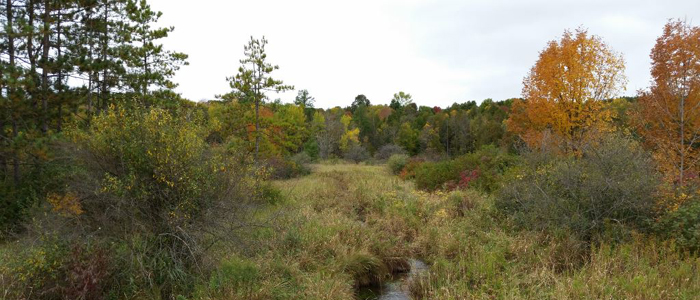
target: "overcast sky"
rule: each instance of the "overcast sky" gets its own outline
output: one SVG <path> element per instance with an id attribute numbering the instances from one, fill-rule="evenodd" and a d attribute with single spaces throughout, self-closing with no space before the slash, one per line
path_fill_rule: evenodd
<path id="1" fill-rule="evenodd" d="M 601 36 L 606 43 L 625 57 L 629 82 L 625 94 L 632 95 L 639 89 L 647 87 L 649 82 L 650 51 L 668 18 L 681 18 L 700 26 L 700 0 L 645 1 L 641 0 L 605 1 L 542 1 L 370 0 L 339 1 L 321 0 L 174 1 L 170 0 L 149 0 L 153 8 L 163 12 L 160 26 L 175 26 L 175 30 L 164 43 L 167 48 L 189 54 L 189 65 L 182 68 L 173 80 L 181 85 L 176 89 L 185 97 L 196 101 L 212 98 L 229 90 L 225 77 L 235 74 L 243 54 L 243 46 L 251 37 L 267 36 L 268 61 L 281 67 L 272 76 L 300 89 L 307 89 L 316 99 L 318 107 L 348 106 L 358 94 L 365 94 L 373 104 L 388 103 L 395 92 L 404 91 L 412 94 L 418 105 L 445 106 L 458 102 L 491 98 L 498 100 L 520 96 L 522 80 L 548 41 L 559 38 L 565 29 L 587 28 L 591 34 Z M 295 91 L 269 97 L 289 102 L 297 95 Z"/>

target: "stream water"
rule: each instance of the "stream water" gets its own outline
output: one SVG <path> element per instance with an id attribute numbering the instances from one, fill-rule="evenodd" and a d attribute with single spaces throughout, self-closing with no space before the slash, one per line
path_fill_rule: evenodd
<path id="1" fill-rule="evenodd" d="M 377 287 L 369 287 L 363 288 L 358 291 L 358 299 L 367 300 L 409 300 L 411 299 L 409 290 L 408 290 L 410 282 L 428 270 L 428 266 L 423 262 L 419 260 L 411 259 L 410 262 L 410 272 L 396 274 L 391 280 Z"/>

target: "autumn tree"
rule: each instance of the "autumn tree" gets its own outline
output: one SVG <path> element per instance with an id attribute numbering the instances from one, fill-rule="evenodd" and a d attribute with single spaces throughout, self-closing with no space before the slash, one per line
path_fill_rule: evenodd
<path id="1" fill-rule="evenodd" d="M 404 122 L 400 127 L 396 137 L 396 144 L 400 145 L 407 152 L 413 155 L 418 154 L 419 140 L 419 131 L 413 128 L 408 122 Z"/>
<path id="2" fill-rule="evenodd" d="M 279 153 L 287 155 L 298 152 L 302 146 L 309 133 L 309 128 L 306 127 L 306 118 L 303 107 L 291 104 L 287 104 L 279 107 L 274 113 L 270 121 L 271 125 L 267 132 L 266 137 L 274 143 Z"/>
<path id="3" fill-rule="evenodd" d="M 261 39 L 254 39 L 253 36 L 244 48 L 245 59 L 240 60 L 241 65 L 238 70 L 238 74 L 227 78 L 234 93 L 240 101 L 254 104 L 255 116 L 255 152 L 254 156 L 256 161 L 258 160 L 260 144 L 260 106 L 267 98 L 266 92 L 281 92 L 293 89 L 295 87 L 288 85 L 284 85 L 281 80 L 276 80 L 271 77 L 271 73 L 275 70 L 279 69 L 278 65 L 273 65 L 266 61 L 267 55 L 265 51 L 265 47 L 268 42 L 264 37 Z"/>
<path id="4" fill-rule="evenodd" d="M 700 27 L 694 27 L 683 21 L 677 20 L 668 22 L 651 52 L 652 66 L 651 70 L 652 84 L 649 90 L 640 92 L 637 112 L 635 116 L 636 124 L 646 143 L 652 146 L 655 151 L 655 155 L 670 181 L 682 187 L 692 177 L 697 177 L 700 154 L 698 150 L 700 139 Z"/>
<path id="5" fill-rule="evenodd" d="M 424 126 L 419 135 L 419 140 L 422 147 L 425 151 L 431 154 L 437 154 L 441 153 L 443 149 L 438 130 L 439 129 L 429 123 Z"/>
<path id="6" fill-rule="evenodd" d="M 540 54 L 538 60 L 523 81 L 524 86 L 522 92 L 525 101 L 515 101 L 510 118 L 507 122 L 508 129 L 517 134 L 532 148 L 543 142 L 543 135 L 548 132 L 562 139 L 566 151 L 576 150 L 573 141 L 580 140 L 584 133 L 595 127 L 603 127 L 611 118 L 609 110 L 605 110 L 603 100 L 611 98 L 624 88 L 626 81 L 624 74 L 624 61 L 620 54 L 616 53 L 598 37 L 589 35 L 586 30 L 579 29 L 575 32 L 565 31 L 560 41 L 551 41 Z"/>
<path id="7" fill-rule="evenodd" d="M 324 122 L 321 127 L 322 129 L 317 132 L 317 138 L 319 149 L 319 154 L 321 158 L 328 158 L 334 154 L 340 154 L 339 149 L 339 144 L 342 137 L 345 133 L 346 128 L 344 123 L 341 121 L 344 115 L 340 108 L 336 107 L 329 110 L 324 115 L 320 114 L 314 116 L 314 123 L 319 123 Z"/>

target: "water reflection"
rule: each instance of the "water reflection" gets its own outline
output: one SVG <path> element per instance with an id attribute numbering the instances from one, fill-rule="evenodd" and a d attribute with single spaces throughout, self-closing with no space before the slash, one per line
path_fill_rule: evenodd
<path id="1" fill-rule="evenodd" d="M 380 286 L 363 288 L 358 291 L 358 298 L 364 300 L 407 300 L 411 299 L 409 289 L 410 283 L 423 273 L 428 270 L 428 266 L 423 261 L 412 259 L 410 261 L 410 271 L 405 273 L 396 274 L 389 282 L 385 283 Z"/>

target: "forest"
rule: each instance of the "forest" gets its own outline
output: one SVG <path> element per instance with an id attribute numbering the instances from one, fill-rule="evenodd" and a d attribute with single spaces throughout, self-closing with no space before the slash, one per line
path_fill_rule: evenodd
<path id="1" fill-rule="evenodd" d="M 584 27 L 564 29 L 558 38 L 545 44 L 522 81 L 522 94 L 510 99 L 467 101 L 446 107 L 418 105 L 431 99 L 414 99 L 409 91 L 396 91 L 392 99 L 370 99 L 361 92 L 344 107 L 320 108 L 312 92 L 277 76 L 274 56 L 268 57 L 266 37 L 253 37 L 238 50 L 245 56 L 226 79 L 231 90 L 208 101 L 190 101 L 176 92 L 173 77 L 187 63 L 188 55 L 162 46 L 174 28 L 157 26 L 161 13 L 152 9 L 146 0 L 1 0 L 0 15 L 0 299 L 614 299 L 693 299 L 700 295 L 700 29 L 683 19 L 669 19 L 651 50 L 650 85 L 638 91 L 627 91 L 624 55 Z M 296 91 L 294 103 L 285 103 L 275 96 L 284 91 Z"/>

